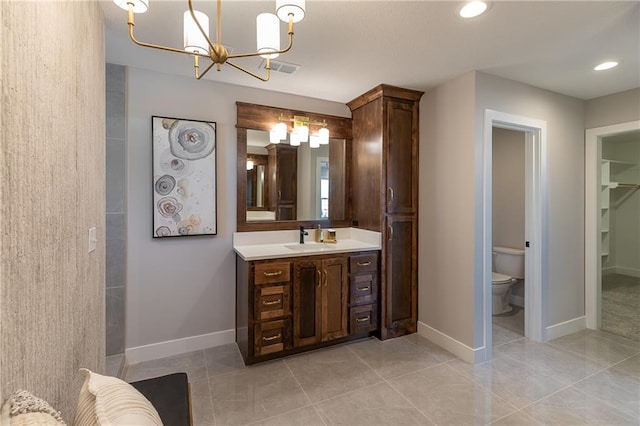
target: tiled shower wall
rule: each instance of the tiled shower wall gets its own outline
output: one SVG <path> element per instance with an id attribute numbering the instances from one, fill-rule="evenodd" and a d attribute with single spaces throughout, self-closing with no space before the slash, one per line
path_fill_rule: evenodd
<path id="1" fill-rule="evenodd" d="M 126 254 L 126 149 L 126 115 L 125 102 L 126 70 L 124 66 L 110 64 L 106 64 L 106 274 L 106 356 L 124 353 L 125 314 Z"/>

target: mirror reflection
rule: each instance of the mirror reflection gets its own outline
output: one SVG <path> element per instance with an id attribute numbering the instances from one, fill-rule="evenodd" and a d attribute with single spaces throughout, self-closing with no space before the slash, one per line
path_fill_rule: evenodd
<path id="1" fill-rule="evenodd" d="M 302 143 L 298 146 L 291 146 L 287 139 L 278 144 L 270 143 L 268 131 L 247 129 L 247 166 L 246 193 L 247 221 L 316 220 L 328 220 L 330 212 L 330 188 L 333 184 L 337 189 L 343 181 L 344 171 L 339 169 L 345 160 L 338 160 L 336 166 L 331 170 L 330 159 L 331 155 L 339 157 L 344 149 L 344 140 L 330 140 L 329 145 L 321 145 L 317 148 L 311 148 L 309 143 Z M 330 176 L 337 181 L 330 183 Z"/>

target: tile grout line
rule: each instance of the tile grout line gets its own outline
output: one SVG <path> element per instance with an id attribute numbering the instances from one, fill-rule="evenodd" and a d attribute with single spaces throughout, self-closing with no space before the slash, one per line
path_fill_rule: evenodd
<path id="1" fill-rule="evenodd" d="M 522 411 L 527 408 L 542 401 L 568 389 L 578 384 L 591 378 L 596 375 L 601 373 L 613 367 L 614 366 L 608 366 L 610 367 L 605 367 L 576 381 L 566 385 L 563 387 L 522 407 L 518 411 Z M 627 413 L 611 405 L 606 401 L 592 395 L 588 395 L 581 391 L 577 391 L 582 393 L 586 396 L 590 396 L 598 400 L 613 409 L 620 412 L 625 414 Z M 637 355 L 638 354 L 634 354 L 627 358 L 614 365 L 616 365 L 629 359 Z M 579 355 L 571 352 L 562 351 L 571 355 Z M 516 360 L 517 359 L 507 354 L 502 354 Z M 593 362 L 593 361 L 585 357 L 581 357 L 588 361 Z M 551 346 L 559 350 L 561 350 L 554 345 Z M 547 344 L 547 342 L 543 342 L 543 344 Z"/>
<path id="2" fill-rule="evenodd" d="M 323 424 L 327 425 L 327 424 L 323 417 L 316 406 L 316 405 L 311 399 L 298 379 L 293 371 L 288 364 L 286 357 L 283 361 L 285 365 L 294 379 L 297 384 L 300 388 L 314 410 L 318 416 L 321 420 Z M 303 407 L 296 408 L 299 409 L 308 407 L 307 406 Z"/>
<path id="3" fill-rule="evenodd" d="M 207 379 L 207 387 L 209 391 L 209 403 L 211 412 L 213 417 L 213 421 L 214 425 L 217 424 L 215 411 L 213 401 L 213 393 L 211 387 L 211 378 L 209 375 L 208 363 L 207 360 L 206 352 L 204 349 L 202 350 L 204 359 L 206 375 Z"/>
<path id="4" fill-rule="evenodd" d="M 395 387 L 384 377 L 378 372 L 374 369 L 363 359 L 355 353 L 352 349 L 347 346 L 347 347 L 354 356 L 362 362 L 376 374 L 381 378 L 383 382 L 387 384 L 392 389 L 412 407 L 432 424 L 435 425 L 437 424 L 430 418 L 421 410 L 417 407 L 402 393 Z M 426 367 L 424 368 L 412 373 L 408 373 L 405 375 L 401 375 L 393 378 L 403 377 L 410 374 L 413 374 L 431 367 Z M 441 363 L 433 366 L 440 365 L 445 363 Z"/>

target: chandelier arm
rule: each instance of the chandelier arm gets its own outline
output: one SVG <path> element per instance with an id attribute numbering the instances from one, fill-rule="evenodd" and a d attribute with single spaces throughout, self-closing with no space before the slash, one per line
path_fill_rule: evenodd
<path id="1" fill-rule="evenodd" d="M 143 47 L 147 47 L 167 51 L 185 54 L 191 55 L 195 55 L 206 58 L 210 58 L 210 55 L 206 54 L 202 54 L 198 52 L 190 52 L 176 48 L 159 45 L 143 42 L 136 39 L 134 35 L 134 31 L 133 29 L 134 25 L 131 21 L 129 24 L 129 35 L 131 40 L 137 45 Z"/>
<path id="2" fill-rule="evenodd" d="M 203 29 L 200 23 L 196 18 L 192 4 L 192 0 L 188 0 L 188 7 L 193 20 L 196 24 L 196 25 L 206 40 L 210 48 L 210 50 L 213 50 L 214 45 L 210 39 L 208 35 Z M 217 23 L 218 28 L 219 27 L 219 23 Z"/>
<path id="3" fill-rule="evenodd" d="M 206 75 L 213 66 L 217 64 L 214 62 L 213 62 L 201 73 L 203 74 L 198 74 L 198 68 L 195 69 L 195 77 L 198 81 L 199 80 Z"/>
<path id="4" fill-rule="evenodd" d="M 270 76 L 270 68 L 269 59 L 267 59 L 267 66 L 266 71 L 267 69 L 266 77 L 263 77 L 256 74 L 250 71 L 249 71 L 242 67 L 237 65 L 232 62 L 228 61 L 225 63 L 235 68 L 252 76 L 253 77 L 265 82 L 269 80 Z"/>

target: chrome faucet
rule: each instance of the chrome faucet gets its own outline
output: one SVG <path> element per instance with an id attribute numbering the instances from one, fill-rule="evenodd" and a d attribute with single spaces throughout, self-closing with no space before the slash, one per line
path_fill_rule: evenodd
<path id="1" fill-rule="evenodd" d="M 299 228 L 299 242 L 300 244 L 304 244 L 304 236 L 308 235 L 308 232 L 304 230 L 304 228 L 305 227 L 301 226 Z"/>

